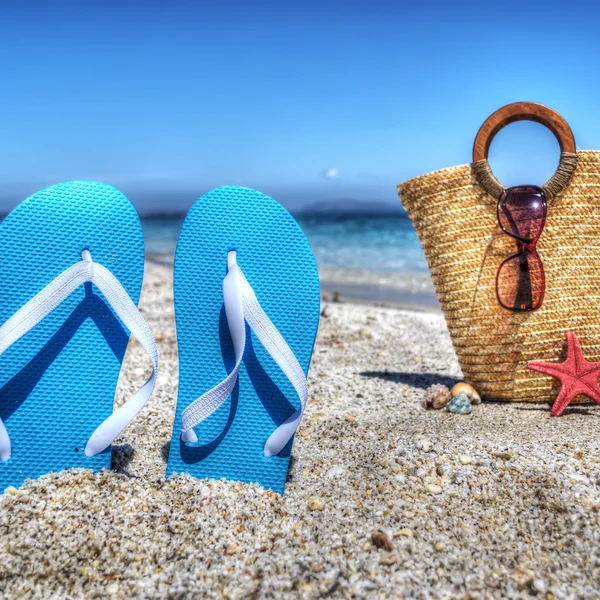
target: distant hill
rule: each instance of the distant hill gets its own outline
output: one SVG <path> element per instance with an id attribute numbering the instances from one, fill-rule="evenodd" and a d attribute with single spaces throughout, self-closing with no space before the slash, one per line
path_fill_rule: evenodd
<path id="1" fill-rule="evenodd" d="M 303 218 L 334 219 L 336 220 L 341 219 L 367 217 L 402 217 L 406 216 L 406 212 L 400 203 L 391 203 L 374 201 L 369 202 L 352 199 L 337 199 L 335 200 L 318 202 L 309 205 L 301 209 L 293 211 L 295 216 Z"/>
<path id="2" fill-rule="evenodd" d="M 408 217 L 400 202 L 394 203 L 375 201 L 370 202 L 351 199 L 337 199 L 313 203 L 301 208 L 291 209 L 292 214 L 296 217 L 301 219 L 338 220 L 361 218 L 396 218 Z M 181 220 L 185 219 L 185 213 L 160 211 L 142 214 L 143 218 L 148 221 Z"/>

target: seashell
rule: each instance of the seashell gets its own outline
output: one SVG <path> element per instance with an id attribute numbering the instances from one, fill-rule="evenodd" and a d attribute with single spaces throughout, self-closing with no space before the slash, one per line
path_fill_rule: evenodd
<path id="1" fill-rule="evenodd" d="M 376 530 L 372 532 L 371 539 L 372 543 L 378 548 L 382 548 L 389 552 L 391 552 L 394 548 L 393 544 L 385 532 L 381 530 Z"/>
<path id="2" fill-rule="evenodd" d="M 446 386 L 439 384 L 434 384 L 427 389 L 423 401 L 423 407 L 426 409 L 442 409 L 450 401 L 451 397 L 450 391 Z"/>
<path id="3" fill-rule="evenodd" d="M 461 392 L 450 400 L 450 402 L 446 405 L 446 409 L 450 412 L 458 414 L 468 414 L 472 412 L 472 406 L 467 395 Z"/>
<path id="4" fill-rule="evenodd" d="M 446 395 L 447 394 L 438 394 L 432 401 L 432 406 L 433 408 L 438 410 L 444 408 L 450 400 L 451 398 L 450 394 Z"/>
<path id="5" fill-rule="evenodd" d="M 469 384 L 464 382 L 461 382 L 454 385 L 451 391 L 451 396 L 454 397 L 461 393 L 466 394 L 472 405 L 476 405 L 481 404 L 481 398 L 475 388 Z"/>
<path id="6" fill-rule="evenodd" d="M 312 496 L 308 498 L 308 505 L 310 510 L 313 511 L 321 511 L 325 508 L 325 503 L 320 498 L 315 496 Z"/>
<path id="7" fill-rule="evenodd" d="M 393 534 L 393 537 L 396 538 L 401 536 L 408 537 L 414 537 L 414 532 L 412 529 L 408 528 L 404 528 L 397 531 Z"/>

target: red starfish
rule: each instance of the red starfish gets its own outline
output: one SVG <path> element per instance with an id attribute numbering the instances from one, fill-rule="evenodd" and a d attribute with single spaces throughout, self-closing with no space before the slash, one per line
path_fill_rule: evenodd
<path id="1" fill-rule="evenodd" d="M 592 363 L 587 361 L 583 355 L 579 340 L 574 332 L 566 332 L 567 340 L 567 359 L 561 363 L 538 361 L 530 361 L 527 365 L 529 369 L 543 373 L 558 379 L 561 383 L 561 389 L 551 409 L 551 416 L 560 416 L 572 400 L 579 395 L 584 395 L 600 405 L 600 387 L 598 383 L 600 376 L 600 362 Z"/>

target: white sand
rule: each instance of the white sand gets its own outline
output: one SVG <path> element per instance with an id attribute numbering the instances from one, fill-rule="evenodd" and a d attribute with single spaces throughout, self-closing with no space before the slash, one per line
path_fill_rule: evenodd
<path id="1" fill-rule="evenodd" d="M 141 307 L 159 339 L 161 371 L 157 393 L 137 421 L 125 432 L 112 456 L 117 472 L 74 471 L 48 475 L 0 497 L 0 597 L 5 598 L 206 598 L 320 597 L 493 598 L 583 598 L 600 597 L 600 479 L 599 408 L 577 405 L 560 419 L 550 418 L 547 405 L 476 405 L 470 416 L 422 410 L 420 400 L 429 384 L 450 382 L 461 375 L 441 315 L 355 305 L 326 303 L 310 375 L 311 402 L 294 446 L 294 455 L 285 497 L 237 483 L 199 481 L 186 477 L 163 480 L 177 387 L 177 361 L 170 274 L 167 268 L 149 265 Z M 149 372 L 142 350 L 132 342 L 120 384 L 119 399 L 133 392 Z M 381 528 L 393 544 L 391 551 L 375 547 L 370 536 Z"/>

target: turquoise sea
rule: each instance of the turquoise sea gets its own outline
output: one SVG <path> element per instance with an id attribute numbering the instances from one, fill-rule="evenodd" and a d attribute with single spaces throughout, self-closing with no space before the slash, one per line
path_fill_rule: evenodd
<path id="1" fill-rule="evenodd" d="M 295 215 L 306 234 L 315 254 L 319 270 L 322 288 L 328 294 L 339 293 L 342 297 L 374 301 L 397 303 L 418 307 L 428 308 L 437 306 L 426 262 L 416 234 L 408 217 L 401 213 L 374 215 Z M 174 254 L 178 235 L 185 215 L 143 217 L 148 260 L 171 263 Z"/>

